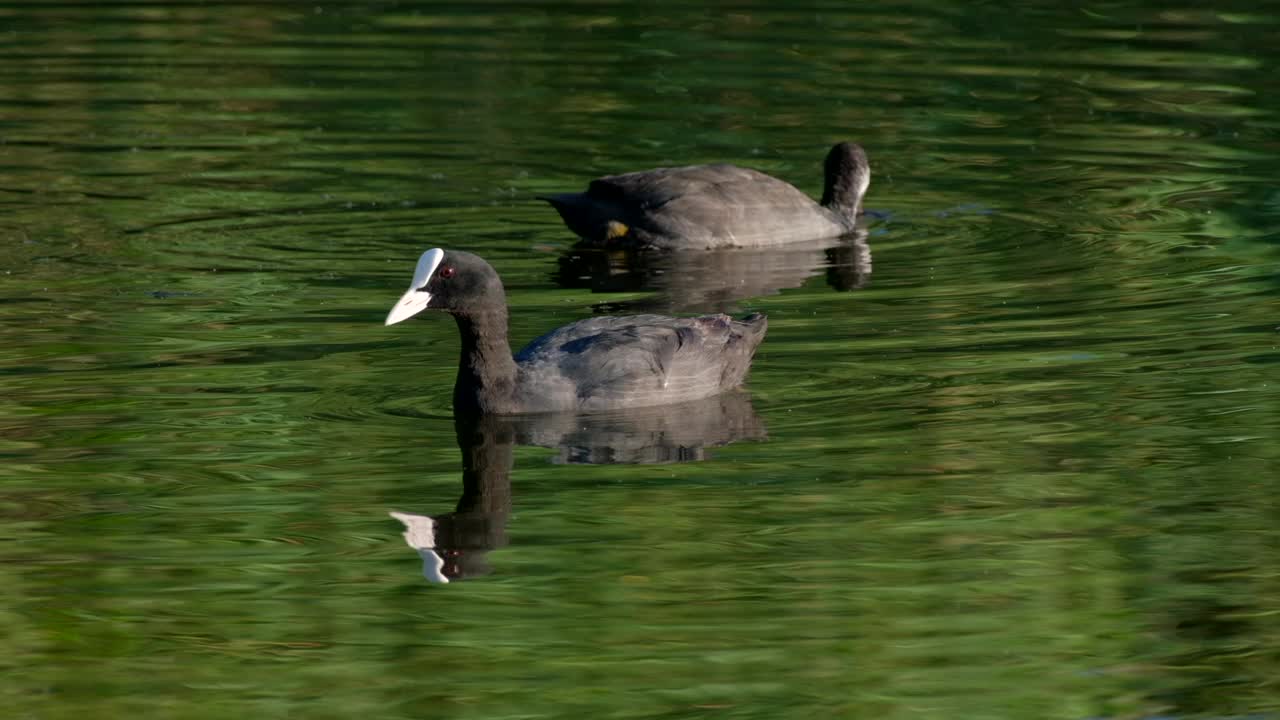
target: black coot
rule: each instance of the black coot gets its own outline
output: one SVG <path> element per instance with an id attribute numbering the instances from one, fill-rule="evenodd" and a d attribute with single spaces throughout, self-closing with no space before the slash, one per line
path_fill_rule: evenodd
<path id="1" fill-rule="evenodd" d="M 503 286 L 497 272 L 480 257 L 462 251 L 431 249 L 420 257 L 411 286 L 386 316 L 386 325 L 397 323 L 429 308 L 453 314 L 461 334 L 461 353 L 453 397 L 455 413 L 519 414 L 549 412 L 590 412 L 676 403 L 711 396 L 741 384 L 766 330 L 766 317 L 757 313 L 738 321 L 721 314 L 687 318 L 646 315 L 590 318 L 559 328 L 531 342 L 513 358 L 508 343 L 507 308 Z"/>
<path id="2" fill-rule="evenodd" d="M 824 164 L 824 194 L 819 204 L 788 183 L 757 171 L 728 164 L 663 168 L 604 177 L 592 181 L 586 191 L 541 197 L 554 207 L 571 230 L 590 244 L 611 244 L 668 249 L 696 249 L 730 247 L 767 247 L 793 242 L 839 236 L 854 230 L 870 180 L 870 169 L 865 151 L 854 143 L 839 143 L 830 150 Z"/>

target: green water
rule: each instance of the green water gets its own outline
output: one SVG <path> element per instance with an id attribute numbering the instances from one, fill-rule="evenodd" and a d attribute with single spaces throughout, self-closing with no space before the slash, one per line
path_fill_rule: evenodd
<path id="1" fill-rule="evenodd" d="M 0 715 L 15 718 L 1272 718 L 1280 711 L 1280 297 L 1280 45 L 1280 9 L 1269 3 L 1048 5 L 896 2 L 699 6 L 673 4 L 0 2 Z M 570 426 L 455 428 L 449 407 L 457 332 L 445 316 L 381 326 L 425 247 L 460 247 L 485 255 L 505 277 L 516 344 L 590 313 L 637 307 L 768 312 L 771 324 L 741 406 L 627 420 L 593 434 Z M 613 261 L 613 275 L 584 278 L 568 253 L 573 238 L 535 194 L 580 189 L 594 175 L 668 164 L 729 160 L 771 172 L 817 195 L 822 153 L 844 138 L 864 144 L 874 165 L 866 252 L 807 250 L 725 260 Z M 432 585 L 392 510 L 451 522 L 472 577 Z"/>

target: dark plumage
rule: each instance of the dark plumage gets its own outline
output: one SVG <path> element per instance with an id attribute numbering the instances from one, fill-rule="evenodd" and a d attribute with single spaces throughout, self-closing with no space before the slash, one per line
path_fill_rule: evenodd
<path id="1" fill-rule="evenodd" d="M 503 287 L 495 270 L 481 258 L 468 252 L 433 249 L 422 254 L 410 288 L 388 314 L 386 324 L 391 325 L 427 309 L 441 309 L 455 316 L 462 343 L 453 407 L 458 414 L 515 414 L 549 412 L 591 412 L 677 403 L 710 396 L 741 385 L 767 326 L 766 317 L 756 313 L 739 322 L 726 315 L 680 318 L 652 315 L 590 318 L 567 325 L 535 340 L 513 357 L 507 339 L 507 309 Z"/>
<path id="2" fill-rule="evenodd" d="M 871 175 L 864 149 L 854 143 L 839 143 L 830 150 L 824 164 L 824 194 L 819 204 L 790 184 L 757 171 L 727 164 L 664 168 L 603 177 L 592 181 L 584 193 L 567 193 L 541 197 L 557 210 L 568 227 L 590 244 L 613 243 L 667 249 L 738 247 L 762 247 L 842 235 L 854 230 Z"/>

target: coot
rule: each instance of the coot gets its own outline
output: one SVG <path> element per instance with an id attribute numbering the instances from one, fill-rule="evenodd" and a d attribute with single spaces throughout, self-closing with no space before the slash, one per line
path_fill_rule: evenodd
<path id="1" fill-rule="evenodd" d="M 387 315 L 386 325 L 395 324 L 429 308 L 453 314 L 461 335 L 461 353 L 453 397 L 455 414 L 516 414 L 550 412 L 590 412 L 676 403 L 711 396 L 741 384 L 766 330 L 766 317 L 757 313 L 738 321 L 722 314 L 686 318 L 646 315 L 589 318 L 561 327 L 531 342 L 513 358 L 507 341 L 508 325 L 505 293 L 498 274 L 486 261 L 469 252 L 428 249 L 419 259 L 412 284 Z"/>
<path id="2" fill-rule="evenodd" d="M 657 169 L 603 177 L 592 181 L 585 192 L 541 196 L 557 210 L 568 227 L 590 244 L 610 244 L 667 249 L 687 249 L 733 247 L 767 247 L 792 242 L 839 236 L 854 230 L 870 180 L 870 169 L 865 151 L 857 144 L 842 142 L 830 149 L 824 164 L 824 194 L 819 204 L 792 185 L 758 171 L 727 164 L 717 164 Z"/>

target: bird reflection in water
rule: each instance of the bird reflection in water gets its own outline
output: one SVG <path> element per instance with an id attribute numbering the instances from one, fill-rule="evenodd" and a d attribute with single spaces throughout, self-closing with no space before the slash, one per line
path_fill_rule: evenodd
<path id="1" fill-rule="evenodd" d="M 747 392 L 735 391 L 695 402 L 590 415 L 553 414 L 518 416 L 455 417 L 456 434 L 463 461 L 463 492 L 453 512 L 427 516 L 395 511 L 389 514 L 404 524 L 403 538 L 423 558 L 423 575 L 428 581 L 442 583 L 489 574 L 488 551 L 507 545 L 506 526 L 512 507 L 510 478 L 516 445 L 535 445 L 558 450 L 553 462 L 571 464 L 652 464 L 705 460 L 709 449 L 741 440 L 764 440 L 767 436 L 765 426 L 754 410 Z"/>
<path id="2" fill-rule="evenodd" d="M 650 292 L 651 296 L 623 302 L 598 304 L 595 309 L 605 312 L 732 312 L 740 300 L 776 294 L 782 290 L 800 286 L 812 277 L 825 273 L 827 284 L 837 292 L 861 288 L 869 282 L 873 261 L 865 230 L 842 237 L 761 249 L 690 250 L 657 252 L 620 248 L 574 247 L 560 256 L 553 280 L 562 287 L 590 289 L 593 293 Z"/>

